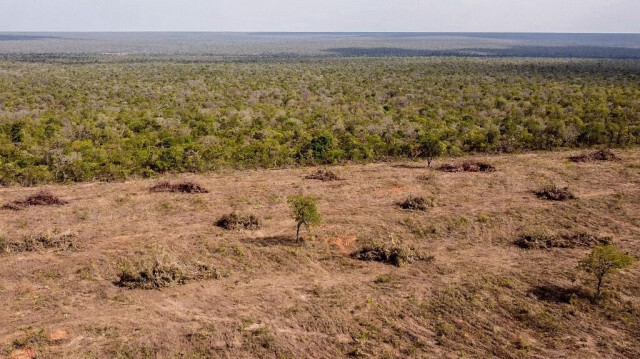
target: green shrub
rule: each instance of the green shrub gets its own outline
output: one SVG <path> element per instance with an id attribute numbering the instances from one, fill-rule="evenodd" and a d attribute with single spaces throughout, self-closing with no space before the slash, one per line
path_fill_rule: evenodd
<path id="1" fill-rule="evenodd" d="M 604 279 L 607 275 L 632 266 L 637 260 L 633 257 L 620 251 L 612 245 L 605 245 L 594 248 L 590 254 L 580 261 L 580 268 L 590 274 L 593 274 L 597 280 L 596 293 L 595 298 L 597 302 L 601 299 L 601 291 Z"/>
<path id="2" fill-rule="evenodd" d="M 290 206 L 292 218 L 297 222 L 296 242 L 299 242 L 299 234 L 301 226 L 304 225 L 309 229 L 314 226 L 318 225 L 321 221 L 321 217 L 318 212 L 315 198 L 311 196 L 305 196 L 300 194 L 291 196 L 287 199 Z"/>
<path id="3" fill-rule="evenodd" d="M 426 133 L 428 134 L 421 135 L 418 140 L 419 144 L 419 148 L 421 155 L 427 159 L 428 167 L 430 167 L 433 160 L 434 159 L 444 154 L 446 146 L 435 134 L 431 133 Z"/>

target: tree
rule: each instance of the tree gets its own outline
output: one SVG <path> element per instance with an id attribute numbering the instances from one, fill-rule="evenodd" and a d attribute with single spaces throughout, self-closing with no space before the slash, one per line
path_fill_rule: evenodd
<path id="1" fill-rule="evenodd" d="M 597 282 L 597 287 L 595 299 L 599 301 L 601 297 L 601 290 L 604 278 L 608 274 L 617 272 L 619 270 L 627 268 L 635 263 L 635 258 L 627 254 L 617 250 L 612 244 L 595 247 L 589 255 L 580 261 L 580 268 L 589 273 L 595 275 Z"/>
<path id="2" fill-rule="evenodd" d="M 437 157 L 441 156 L 444 152 L 446 147 L 442 141 L 440 141 L 436 135 L 432 133 L 427 133 L 419 137 L 419 148 L 422 155 L 426 158 L 428 163 L 428 167 L 430 167 L 432 160 Z"/>
<path id="3" fill-rule="evenodd" d="M 316 201 L 314 197 L 301 195 L 297 195 L 291 196 L 287 199 L 291 209 L 292 216 L 297 223 L 296 242 L 299 242 L 299 234 L 301 226 L 304 225 L 309 229 L 314 226 L 320 223 L 321 217 L 317 210 Z"/>

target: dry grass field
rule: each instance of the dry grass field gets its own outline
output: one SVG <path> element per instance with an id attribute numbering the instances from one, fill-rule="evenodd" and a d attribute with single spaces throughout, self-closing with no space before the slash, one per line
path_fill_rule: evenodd
<path id="1" fill-rule="evenodd" d="M 318 169 L 308 168 L 227 172 L 203 175 L 166 176 L 165 180 L 189 180 L 202 185 L 209 193 L 150 192 L 158 180 L 134 180 L 122 183 L 94 183 L 46 187 L 67 204 L 0 209 L 0 357 L 17 358 L 327 358 L 346 357 L 395 358 L 640 358 L 640 264 L 607 278 L 603 302 L 593 302 L 595 279 L 578 269 L 578 263 L 590 250 L 587 241 L 561 248 L 523 249 L 514 243 L 524 235 L 561 235 L 565 238 L 611 238 L 618 248 L 640 256 L 640 149 L 615 151 L 620 160 L 575 163 L 568 160 L 576 151 L 474 158 L 495 166 L 495 173 L 441 172 L 421 162 L 391 163 L 330 167 L 342 180 L 328 182 L 304 178 Z M 315 195 L 323 222 L 311 232 L 303 231 L 304 241 L 295 243 L 295 224 L 289 213 L 286 196 L 298 193 Z M 350 254 L 374 242 L 415 254 L 416 260 L 397 266 L 354 259 Z M 215 225 L 223 215 L 235 212 L 254 215 L 262 222 L 259 229 L 227 231 Z M 135 281 L 123 286 L 122 273 L 134 273 L 146 262 L 152 274 L 163 278 L 149 284 L 152 289 L 138 289 Z M 533 192 L 551 183 L 568 188 L 577 198 L 569 201 L 548 201 L 537 198 Z M 0 188 L 0 204 L 23 201 L 38 188 Z M 423 196 L 428 208 L 424 211 L 405 211 L 396 205 L 410 196 Z M 434 166 L 474 159 L 437 160 Z"/>

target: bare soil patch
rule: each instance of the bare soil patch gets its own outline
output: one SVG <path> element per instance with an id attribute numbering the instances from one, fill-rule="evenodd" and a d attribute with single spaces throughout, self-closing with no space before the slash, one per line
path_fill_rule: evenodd
<path id="1" fill-rule="evenodd" d="M 354 248 L 357 239 L 356 236 L 350 235 L 344 235 L 340 236 L 334 237 L 328 240 L 328 242 L 338 248 L 341 252 L 348 253 L 352 252 Z"/>

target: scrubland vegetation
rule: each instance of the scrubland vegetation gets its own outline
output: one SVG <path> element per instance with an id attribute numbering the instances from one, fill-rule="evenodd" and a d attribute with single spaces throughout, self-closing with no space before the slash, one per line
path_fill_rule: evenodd
<path id="1" fill-rule="evenodd" d="M 451 58 L 326 59 L 186 62 L 154 60 L 126 57 L 114 63 L 95 56 L 92 63 L 74 63 L 73 59 L 54 64 L 22 61 L 0 62 L 0 185 L 35 185 L 41 183 L 120 180 L 131 177 L 152 176 L 167 172 L 200 172 L 229 168 L 273 168 L 299 165 L 332 164 L 410 158 L 429 159 L 473 153 L 502 153 L 602 146 L 621 148 L 640 144 L 640 64 L 635 61 L 594 60 L 459 59 Z"/>

